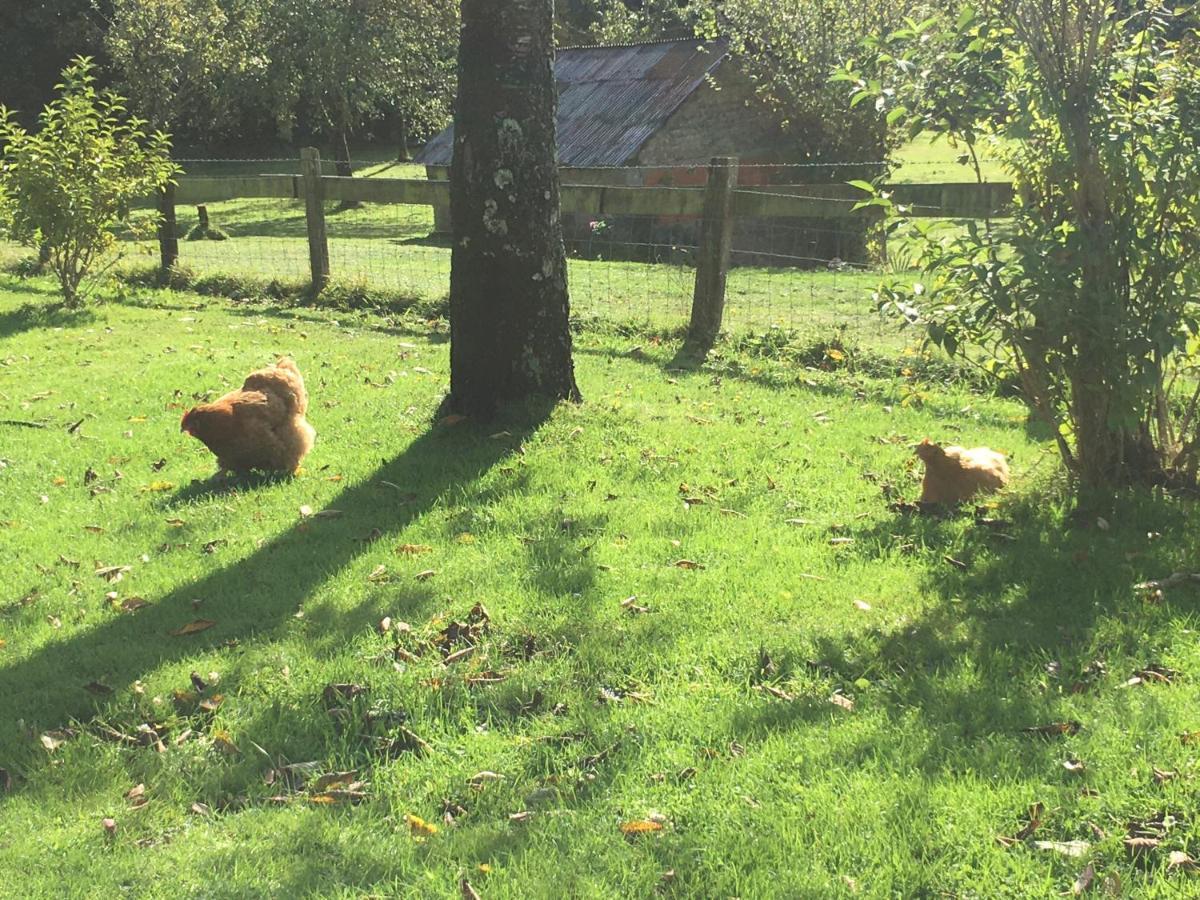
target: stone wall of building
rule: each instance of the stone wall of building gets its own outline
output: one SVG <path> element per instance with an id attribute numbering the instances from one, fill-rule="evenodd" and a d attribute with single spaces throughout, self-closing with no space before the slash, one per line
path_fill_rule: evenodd
<path id="1" fill-rule="evenodd" d="M 688 164 L 707 164 L 713 156 L 736 156 L 745 161 L 767 162 L 787 159 L 788 141 L 782 130 L 777 117 L 755 94 L 753 83 L 732 65 L 721 65 L 713 77 L 703 83 L 667 120 L 640 150 L 634 164 L 668 166 Z"/>

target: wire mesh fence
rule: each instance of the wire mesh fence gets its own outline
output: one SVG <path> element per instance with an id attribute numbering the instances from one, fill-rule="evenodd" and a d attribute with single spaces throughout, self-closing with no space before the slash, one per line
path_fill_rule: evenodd
<path id="1" fill-rule="evenodd" d="M 871 295 L 884 262 L 867 219 L 738 215 L 733 220 L 726 288 L 725 328 L 734 332 L 784 328 L 843 334 L 861 341 L 895 340 L 875 311 Z M 568 211 L 563 216 L 573 315 L 579 319 L 671 329 L 686 326 L 691 308 L 703 217 L 671 211 L 600 216 Z M 448 297 L 451 253 L 447 213 L 427 204 L 325 200 L 323 207 L 332 280 L 408 301 L 438 304 Z M 310 278 L 305 199 L 258 197 L 176 205 L 177 265 L 194 277 L 303 284 Z M 705 167 L 683 166 L 593 172 L 586 183 L 632 186 L 657 185 L 704 187 Z M 300 175 L 298 159 L 200 159 L 180 161 L 187 176 Z M 741 174 L 754 194 L 784 191 L 803 200 L 802 192 L 821 176 L 812 165 L 747 167 Z M 420 166 L 375 159 L 353 161 L 356 178 L 424 179 L 433 173 Z M 145 240 L 125 265 L 147 267 L 157 259 L 157 243 Z M 0 262 L 13 257 L 11 249 L 0 245 Z M 334 163 L 324 161 L 321 174 L 334 175 Z"/>

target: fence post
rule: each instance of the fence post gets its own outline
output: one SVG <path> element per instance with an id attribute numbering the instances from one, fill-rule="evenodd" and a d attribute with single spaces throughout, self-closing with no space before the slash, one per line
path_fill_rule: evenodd
<path id="1" fill-rule="evenodd" d="M 701 224 L 693 302 L 687 344 L 695 351 L 703 355 L 710 349 L 720 332 L 725 298 L 726 279 L 732 242 L 734 189 L 736 185 L 738 162 L 737 157 L 713 157 L 709 165 L 703 216 Z"/>
<path id="2" fill-rule="evenodd" d="M 318 294 L 328 283 L 330 278 L 330 268 L 324 208 L 324 192 L 321 180 L 321 164 L 318 149 L 309 147 L 301 150 L 301 169 L 306 209 L 306 219 L 310 261 L 312 288 Z"/>
<path id="3" fill-rule="evenodd" d="M 159 219 L 158 236 L 160 251 L 160 265 L 162 274 L 166 275 L 177 264 L 179 257 L 179 246 L 177 229 L 175 203 L 176 187 L 175 182 L 169 182 L 159 191 L 158 198 Z"/>

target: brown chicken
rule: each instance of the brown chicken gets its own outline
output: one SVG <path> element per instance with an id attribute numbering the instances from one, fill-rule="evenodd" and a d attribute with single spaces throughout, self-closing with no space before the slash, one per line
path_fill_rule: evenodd
<path id="1" fill-rule="evenodd" d="M 282 358 L 275 365 L 250 373 L 241 389 L 233 391 L 208 404 L 202 404 L 186 412 L 181 421 L 181 430 L 200 440 L 216 455 L 220 469 L 237 472 L 255 470 L 294 473 L 314 443 L 315 431 L 305 418 L 309 402 L 302 377 L 295 363 L 290 358 Z"/>
<path id="2" fill-rule="evenodd" d="M 916 455 L 926 464 L 920 502 L 931 504 L 955 504 L 981 493 L 996 491 L 1006 486 L 1010 478 L 1007 463 L 1002 454 L 985 447 L 967 449 L 959 446 L 942 447 L 925 439 L 915 449 Z"/>

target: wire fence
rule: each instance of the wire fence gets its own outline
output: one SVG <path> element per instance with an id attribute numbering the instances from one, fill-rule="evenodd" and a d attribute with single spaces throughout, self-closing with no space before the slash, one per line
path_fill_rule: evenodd
<path id="1" fill-rule="evenodd" d="M 725 328 L 747 332 L 783 328 L 841 335 L 863 342 L 902 341 L 875 311 L 870 291 L 878 284 L 881 262 L 866 220 L 736 216 L 726 286 Z M 565 212 L 563 218 L 573 316 L 579 319 L 668 329 L 685 326 L 691 309 L 701 218 L 653 213 L 604 217 Z M 359 285 L 378 293 L 437 305 L 449 292 L 450 242 L 446 222 L 427 204 L 325 201 L 325 217 L 331 271 L 334 281 Z M 196 277 L 298 283 L 310 277 L 304 200 L 270 198 L 233 200 L 175 208 L 180 267 Z M 301 170 L 296 159 L 180 159 L 186 175 L 295 175 Z M 844 174 L 847 163 L 738 167 L 754 190 L 819 183 L 820 168 L 836 166 Z M 705 166 L 621 168 L 618 174 L 637 183 L 703 185 Z M 354 160 L 355 176 L 424 179 L 425 167 L 383 160 Z M 334 163 L 323 163 L 322 174 L 334 174 Z M 135 265 L 147 266 L 147 257 L 132 256 Z M 0 262 L 10 253 L 0 246 Z"/>

